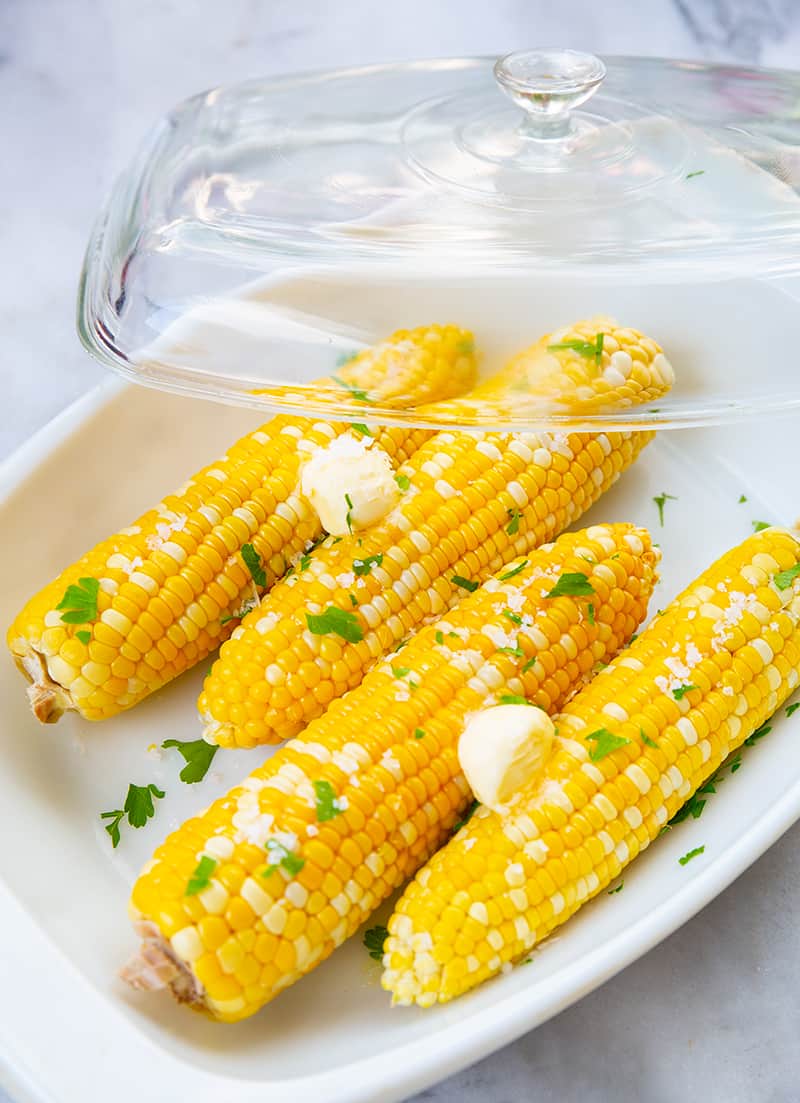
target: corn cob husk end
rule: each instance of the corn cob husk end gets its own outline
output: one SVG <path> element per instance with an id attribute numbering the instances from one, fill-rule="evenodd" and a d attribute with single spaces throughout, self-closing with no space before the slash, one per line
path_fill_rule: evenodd
<path id="1" fill-rule="evenodd" d="M 45 657 L 27 641 L 20 639 L 12 644 L 11 649 L 16 665 L 29 682 L 27 693 L 33 714 L 41 723 L 55 723 L 67 711 L 76 709 L 70 693 L 51 679 Z"/>
<path id="2" fill-rule="evenodd" d="M 142 940 L 138 952 L 119 970 L 119 977 L 132 988 L 142 991 L 158 991 L 168 988 L 179 1003 L 184 1003 L 197 1010 L 203 1009 L 205 1005 L 203 989 L 186 965 L 177 955 L 154 923 L 147 921 L 138 921 L 135 927 Z"/>

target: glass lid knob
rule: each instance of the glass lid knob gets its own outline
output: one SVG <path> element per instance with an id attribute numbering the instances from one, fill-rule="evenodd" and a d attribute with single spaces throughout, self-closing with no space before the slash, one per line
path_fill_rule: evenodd
<path id="1" fill-rule="evenodd" d="M 584 102 L 598 89 L 606 74 L 606 67 L 600 59 L 591 54 L 565 49 L 539 49 L 511 53 L 499 60 L 494 67 L 495 78 L 503 92 L 525 111 L 519 130 L 528 138 L 545 141 L 564 138 L 574 130 L 570 112 Z"/>

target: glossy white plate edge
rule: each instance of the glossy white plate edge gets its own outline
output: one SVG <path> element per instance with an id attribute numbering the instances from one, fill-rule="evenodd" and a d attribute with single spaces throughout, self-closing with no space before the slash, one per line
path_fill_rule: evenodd
<path id="1" fill-rule="evenodd" d="M 320 1103 L 395 1103 L 489 1054 L 579 1000 L 657 944 L 693 916 L 741 874 L 800 817 L 800 777 L 771 809 L 716 857 L 688 876 L 685 886 L 642 919 L 552 977 L 506 997 L 467 1020 L 437 1029 L 429 1036 L 392 1050 L 390 1061 L 382 1054 L 316 1075 L 266 1083 L 218 1076 L 169 1055 L 133 1026 L 109 999 L 96 990 L 31 920 L 0 880 L 0 924 L 5 952 L 0 957 L 0 986 L 4 997 L 0 1017 L 0 1081 L 19 1103 L 105 1103 L 112 1096 L 116 1103 L 174 1103 L 175 1098 L 190 1093 L 195 1103 Z M 110 379 L 71 406 L 0 466 L 0 504 L 52 452 L 117 395 L 127 385 Z"/>

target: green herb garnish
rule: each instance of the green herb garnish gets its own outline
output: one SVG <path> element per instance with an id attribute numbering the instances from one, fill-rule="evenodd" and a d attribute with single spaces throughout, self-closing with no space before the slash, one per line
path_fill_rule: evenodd
<path id="1" fill-rule="evenodd" d="M 787 718 L 792 716 L 794 712 L 800 709 L 800 702 L 796 702 L 786 707 L 786 714 Z"/>
<path id="2" fill-rule="evenodd" d="M 608 890 L 607 894 L 611 895 L 619 893 L 624 887 L 624 879 L 614 888 Z"/>
<path id="3" fill-rule="evenodd" d="M 516 625 L 522 625 L 522 617 L 508 609 L 504 609 L 502 613 L 504 617 Z"/>
<path id="4" fill-rule="evenodd" d="M 405 474 L 397 474 L 395 477 L 395 481 L 398 487 L 403 491 L 407 491 L 410 487 L 410 480 Z"/>
<path id="5" fill-rule="evenodd" d="M 577 354 L 586 358 L 591 358 L 595 360 L 597 364 L 601 363 L 604 339 L 604 333 L 598 333 L 595 338 L 594 342 L 577 339 L 573 339 L 562 342 L 555 343 L 547 346 L 547 351 L 553 351 L 568 350 L 576 352 Z"/>
<path id="6" fill-rule="evenodd" d="M 266 844 L 269 858 L 271 858 L 262 876 L 269 877 L 279 865 L 291 878 L 301 871 L 305 864 L 305 860 L 290 851 L 276 839 L 270 837 Z"/>
<path id="7" fill-rule="evenodd" d="M 342 812 L 334 788 L 328 780 L 314 780 L 313 785 L 316 798 L 316 813 L 318 822 L 325 822 L 334 818 Z"/>
<path id="8" fill-rule="evenodd" d="M 525 653 L 521 647 L 517 646 L 515 647 L 502 647 L 497 649 L 499 653 L 508 654 L 518 658 L 525 658 Z"/>
<path id="9" fill-rule="evenodd" d="M 204 779 L 219 748 L 217 745 L 209 744 L 203 738 L 192 741 L 181 741 L 174 739 L 165 740 L 162 744 L 162 748 L 167 749 L 173 747 L 177 749 L 186 763 L 179 775 L 181 780 L 190 784 L 199 782 Z"/>
<path id="10" fill-rule="evenodd" d="M 523 560 L 517 565 L 507 572 L 499 576 L 499 580 L 503 581 L 514 577 L 526 568 L 529 564 L 529 559 Z"/>
<path id="11" fill-rule="evenodd" d="M 454 575 L 451 580 L 455 585 L 471 593 L 475 591 L 479 588 L 479 582 L 468 579 L 458 575 Z"/>
<path id="12" fill-rule="evenodd" d="M 676 701 L 680 701 L 688 692 L 699 689 L 698 686 L 691 684 L 687 684 L 674 688 L 672 692 L 673 696 Z"/>
<path id="13" fill-rule="evenodd" d="M 653 497 L 653 500 L 657 507 L 659 516 L 660 526 L 664 527 L 664 508 L 667 500 L 678 500 L 677 497 L 664 492 L 661 494 Z"/>
<path id="14" fill-rule="evenodd" d="M 370 575 L 373 568 L 382 566 L 383 557 L 383 553 L 377 553 L 362 559 L 357 558 L 353 560 L 352 566 L 355 575 L 361 577 Z"/>
<path id="15" fill-rule="evenodd" d="M 694 858 L 704 853 L 705 849 L 704 844 L 691 850 L 678 859 L 680 865 L 684 866 Z"/>
<path id="16" fill-rule="evenodd" d="M 702 176 L 705 172 L 705 170 L 697 170 L 687 174 L 685 178 L 687 180 L 697 177 Z"/>
<path id="17" fill-rule="evenodd" d="M 506 510 L 509 517 L 509 522 L 506 528 L 507 535 L 516 535 L 519 530 L 519 523 L 521 516 L 519 509 L 511 508 Z"/>
<path id="18" fill-rule="evenodd" d="M 241 553 L 242 558 L 249 571 L 253 581 L 258 588 L 266 588 L 267 580 L 259 555 L 252 543 L 247 543 L 242 546 Z"/>
<path id="19" fill-rule="evenodd" d="M 345 493 L 345 502 L 348 508 L 346 514 L 346 522 L 349 534 L 353 533 L 352 525 L 352 517 L 353 503 L 349 493 Z"/>
<path id="20" fill-rule="evenodd" d="M 593 604 L 589 602 L 587 609 L 588 618 L 588 622 L 591 626 L 595 626 L 595 608 Z"/>
<path id="21" fill-rule="evenodd" d="M 80 642 L 87 646 L 90 642 L 92 637 L 91 632 L 84 630 L 76 631 L 75 636 Z"/>
<path id="22" fill-rule="evenodd" d="M 473 800 L 463 815 L 461 819 L 456 822 L 453 827 L 453 834 L 457 833 L 460 829 L 468 823 L 478 808 L 480 803 L 477 799 L 473 799 Z"/>
<path id="23" fill-rule="evenodd" d="M 444 644 L 444 633 L 440 630 L 435 631 L 435 640 L 437 644 L 442 645 Z"/>
<path id="24" fill-rule="evenodd" d="M 758 520 L 755 520 L 751 522 L 754 532 L 758 532 L 762 531 L 771 527 L 771 524 L 767 522 Z"/>
<path id="25" fill-rule="evenodd" d="M 581 572 L 567 573 L 561 575 L 556 584 L 544 597 L 553 598 L 561 596 L 588 597 L 595 594 L 594 588 L 589 581 L 587 575 Z"/>
<path id="26" fill-rule="evenodd" d="M 765 723 L 753 732 L 744 742 L 744 746 L 752 747 L 765 736 L 771 732 L 772 728 L 770 724 Z"/>
<path id="27" fill-rule="evenodd" d="M 748 501 L 747 497 L 743 494 L 741 494 L 738 500 L 738 504 L 742 504 L 747 502 Z"/>
<path id="28" fill-rule="evenodd" d="M 498 701 L 502 704 L 526 705 L 530 706 L 531 702 L 521 695 L 511 694 L 503 694 L 498 697 Z"/>
<path id="29" fill-rule="evenodd" d="M 363 630 L 355 614 L 349 611 L 342 610 L 335 606 L 328 606 L 324 613 L 316 615 L 306 613 L 306 621 L 308 629 L 315 635 L 337 635 L 350 643 L 359 643 L 363 638 Z"/>
<path id="30" fill-rule="evenodd" d="M 586 741 L 592 741 L 594 745 L 589 753 L 590 760 L 594 762 L 600 761 L 609 754 L 631 742 L 626 738 L 617 736 L 605 728 L 600 728 L 584 737 Z"/>
<path id="31" fill-rule="evenodd" d="M 410 673 L 410 668 L 406 667 L 396 666 L 392 666 L 392 670 L 394 675 L 398 678 L 402 678 L 406 676 Z"/>
<path id="32" fill-rule="evenodd" d="M 648 737 L 643 728 L 640 728 L 640 735 L 644 744 L 651 747 L 655 748 L 659 747 L 657 743 Z"/>
<path id="33" fill-rule="evenodd" d="M 780 572 L 775 575 L 773 580 L 777 588 L 782 591 L 791 588 L 793 582 L 800 574 L 800 561 L 792 567 Z"/>
<path id="34" fill-rule="evenodd" d="M 308 569 L 312 562 L 312 558 L 310 554 L 303 554 L 300 558 L 299 563 L 299 567 L 300 573 L 304 572 Z"/>
<path id="35" fill-rule="evenodd" d="M 192 874 L 185 891 L 185 896 L 191 896 L 197 894 L 209 886 L 211 876 L 217 864 L 214 859 L 206 855 L 202 855 L 198 864 Z"/>
<path id="36" fill-rule="evenodd" d="M 415 728 L 414 735 L 415 740 L 419 740 L 425 737 L 426 733 L 423 729 L 419 728 Z"/>
<path id="37" fill-rule="evenodd" d="M 366 424 L 360 423 L 351 423 L 351 428 L 358 432 L 360 435 L 365 436 L 371 437 L 373 435 L 371 431 Z"/>
<path id="38" fill-rule="evenodd" d="M 98 608 L 97 604 L 100 584 L 97 579 L 91 577 L 79 578 L 78 583 L 69 585 L 60 603 L 56 606 L 56 610 L 63 610 L 61 617 L 62 623 L 73 624 L 83 624 L 90 623 L 96 620 L 98 616 Z"/>
<path id="39" fill-rule="evenodd" d="M 357 401 L 368 403 L 372 401 L 366 391 L 341 379 L 339 376 L 333 375 L 332 378 L 337 384 L 349 392 L 350 395 Z"/>
<path id="40" fill-rule="evenodd" d="M 370 958 L 377 961 L 382 961 L 384 950 L 384 945 L 389 933 L 387 927 L 378 924 L 377 926 L 370 928 L 364 933 L 363 939 L 363 943 L 369 954 Z"/>
<path id="41" fill-rule="evenodd" d="M 522 669 L 521 673 L 525 673 L 533 667 L 537 661 L 537 657 L 535 656 L 526 662 Z"/>
<path id="42" fill-rule="evenodd" d="M 114 849 L 118 846 L 120 839 L 120 824 L 123 818 L 127 817 L 128 823 L 135 828 L 141 828 L 155 813 L 153 798 L 163 798 L 166 794 L 152 783 L 145 786 L 129 785 L 123 809 L 100 813 L 100 818 L 110 821 L 103 826 L 110 836 Z"/>

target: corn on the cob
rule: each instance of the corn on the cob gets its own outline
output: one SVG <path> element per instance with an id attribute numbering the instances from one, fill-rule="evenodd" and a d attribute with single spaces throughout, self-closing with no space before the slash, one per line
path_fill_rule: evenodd
<path id="1" fill-rule="evenodd" d="M 663 618 L 657 615 L 640 638 L 567 705 L 556 718 L 555 751 L 540 776 L 515 796 L 505 817 L 483 809 L 419 874 L 403 894 L 390 921 L 384 957 L 384 984 L 397 1003 L 427 1005 L 453 998 L 519 959 L 601 890 L 650 842 L 697 788 L 771 715 L 800 681 L 800 540 L 787 531 L 773 529 L 757 534 L 720 559 L 676 600 Z"/>
<path id="2" fill-rule="evenodd" d="M 338 696 L 359 684 L 369 666 L 419 626 L 454 605 L 465 592 L 517 555 L 522 555 L 556 535 L 585 511 L 635 458 L 653 434 L 612 433 L 598 436 L 439 434 L 427 441 L 398 472 L 404 491 L 399 504 L 379 523 L 360 534 L 325 541 L 307 561 L 306 570 L 278 583 L 264 602 L 243 620 L 213 666 L 198 702 L 206 740 L 226 746 L 248 747 L 293 736 Z"/>
<path id="3" fill-rule="evenodd" d="M 380 346 L 381 355 L 376 357 L 374 349 L 366 349 L 340 365 L 333 377 L 315 382 L 312 390 L 289 386 L 278 386 L 256 390 L 255 394 L 273 396 L 299 407 L 311 404 L 318 413 L 325 406 L 333 406 L 339 418 L 342 406 L 348 399 L 354 403 L 354 409 L 368 414 L 370 405 L 392 409 L 415 408 L 428 403 L 443 402 L 463 394 L 473 386 L 477 372 L 474 340 L 470 333 L 452 325 L 443 327 L 431 326 L 396 331 L 389 341 Z"/>
<path id="4" fill-rule="evenodd" d="M 328 712 L 251 774 L 247 780 L 167 839 L 132 889 L 132 911 L 145 942 L 141 957 L 126 970 L 126 978 L 139 987 L 171 986 L 177 995 L 225 1021 L 246 1017 L 326 957 L 445 840 L 470 797 L 455 750 L 467 715 L 507 694 L 522 694 L 548 711 L 556 710 L 598 663 L 607 660 L 626 642 L 643 616 L 654 584 L 658 554 L 645 531 L 620 523 L 567 535 L 492 579 L 444 618 L 422 630 L 397 654 L 369 673 L 360 687 L 332 704 Z M 594 592 L 591 599 L 549 595 L 563 573 L 581 572 Z"/>
<path id="5" fill-rule="evenodd" d="M 619 410 L 661 398 L 674 383 L 674 370 L 657 342 L 635 330 L 621 327 L 612 318 L 597 316 L 551 333 L 511 359 L 504 369 L 452 402 L 429 405 L 425 411 L 426 418 L 456 418 L 463 423 L 479 423 L 489 418 L 519 418 L 525 415 L 584 415 Z"/>
<path id="6" fill-rule="evenodd" d="M 102 542 L 28 601 L 8 631 L 8 644 L 16 662 L 31 682 L 29 693 L 35 715 L 42 721 L 55 721 L 65 709 L 74 709 L 87 719 L 98 720 L 130 707 L 208 655 L 234 628 L 229 619 L 249 600 L 283 574 L 290 560 L 320 536 L 319 520 L 299 490 L 299 469 L 309 454 L 349 428 L 346 424 L 325 424 L 302 418 L 278 417 L 237 442 L 222 459 L 198 472 L 183 488 L 138 519 L 133 526 Z M 451 368 L 469 358 L 460 345 L 472 338 L 454 327 L 433 327 L 401 333 L 347 365 L 349 386 L 379 386 L 406 361 L 410 389 L 416 384 L 420 361 L 429 366 L 433 375 L 422 381 L 425 396 L 438 385 L 445 394 L 452 392 Z M 376 432 L 377 440 L 396 463 L 404 462 L 428 435 L 421 430 L 389 428 Z M 253 571 L 242 558 L 242 548 L 249 543 L 255 551 Z M 432 344 L 438 351 L 434 359 L 428 351 Z"/>

